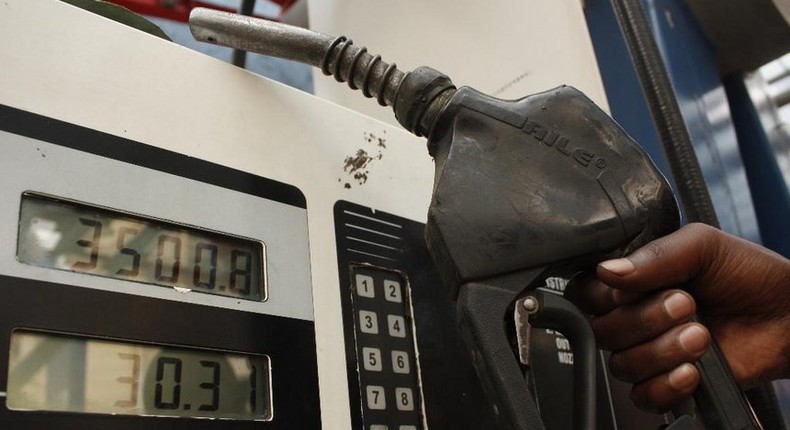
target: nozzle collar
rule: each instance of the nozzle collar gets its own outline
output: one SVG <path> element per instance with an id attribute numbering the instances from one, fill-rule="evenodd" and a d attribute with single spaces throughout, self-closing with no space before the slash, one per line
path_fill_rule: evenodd
<path id="1" fill-rule="evenodd" d="M 445 91 L 456 88 L 449 77 L 432 68 L 422 66 L 416 69 L 406 75 L 401 82 L 395 97 L 393 109 L 398 122 L 411 132 L 418 136 L 423 136 L 428 134 L 434 124 L 422 124 L 423 117 L 435 99 Z"/>

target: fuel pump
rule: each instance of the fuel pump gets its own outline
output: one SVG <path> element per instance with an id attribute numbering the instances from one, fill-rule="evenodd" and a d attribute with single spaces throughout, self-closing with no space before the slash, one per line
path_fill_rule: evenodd
<path id="1" fill-rule="evenodd" d="M 565 86 L 512 101 L 500 100 L 466 87 L 457 88 L 446 75 L 424 66 L 406 74 L 343 37 L 337 38 L 280 24 L 196 8 L 190 20 L 194 36 L 203 41 L 309 63 L 385 106 L 392 106 L 399 123 L 417 136 L 427 136 L 429 154 L 435 159 L 435 180 L 425 233 L 428 248 L 458 310 L 458 322 L 487 395 L 502 428 L 535 429 L 544 428 L 522 369 L 530 363 L 528 357 L 514 353 L 529 335 L 530 326 L 555 329 L 567 335 L 578 358 L 575 367 L 574 428 L 595 429 L 594 361 L 591 331 L 582 315 L 562 299 L 535 291 L 547 278 L 589 271 L 601 260 L 621 256 L 679 227 L 679 211 L 670 187 L 643 150 L 606 114 L 578 90 Z M 698 363 L 704 380 L 695 396 L 708 428 L 737 429 L 758 428 L 716 347 Z M 689 425 L 686 418 L 677 421 L 674 428 Z M 515 313 L 516 329 L 509 322 Z"/>

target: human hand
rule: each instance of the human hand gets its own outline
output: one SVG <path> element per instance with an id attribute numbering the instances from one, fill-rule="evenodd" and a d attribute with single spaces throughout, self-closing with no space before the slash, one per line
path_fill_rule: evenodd
<path id="1" fill-rule="evenodd" d="M 595 315 L 592 324 L 600 348 L 612 351 L 609 364 L 612 374 L 619 379 L 632 384 L 631 399 L 642 409 L 664 412 L 691 395 L 699 384 L 699 372 L 692 364 L 708 350 L 711 332 L 724 353 L 738 383 L 744 388 L 775 379 L 790 376 L 790 260 L 757 245 L 702 224 L 693 224 L 648 244 L 624 258 L 602 262 L 597 269 L 597 279 L 570 287 L 566 295 L 585 312 Z M 702 316 L 706 326 L 690 321 L 696 312 Z"/>

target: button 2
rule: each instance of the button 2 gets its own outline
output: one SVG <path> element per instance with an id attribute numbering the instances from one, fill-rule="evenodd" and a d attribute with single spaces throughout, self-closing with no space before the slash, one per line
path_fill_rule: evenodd
<path id="1" fill-rule="evenodd" d="M 398 281 L 386 280 L 383 282 L 384 288 L 384 293 L 386 300 L 391 302 L 402 303 L 401 285 Z"/>

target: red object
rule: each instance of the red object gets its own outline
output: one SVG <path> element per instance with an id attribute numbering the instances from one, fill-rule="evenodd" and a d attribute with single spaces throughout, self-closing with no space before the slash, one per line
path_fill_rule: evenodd
<path id="1" fill-rule="evenodd" d="M 197 7 L 201 7 L 230 12 L 237 12 L 239 10 L 203 1 L 193 0 L 105 0 L 124 7 L 138 14 L 152 16 L 182 22 L 188 22 L 189 15 L 192 9 Z M 268 0 L 274 3 L 280 5 L 280 16 L 286 12 L 297 0 Z M 278 20 L 280 17 L 257 16 L 263 18 L 271 20 Z"/>

